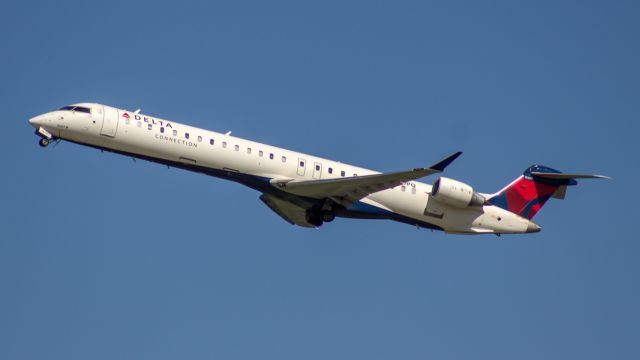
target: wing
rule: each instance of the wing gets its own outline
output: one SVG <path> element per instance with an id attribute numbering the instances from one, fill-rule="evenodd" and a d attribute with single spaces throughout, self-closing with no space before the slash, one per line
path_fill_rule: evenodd
<path id="1" fill-rule="evenodd" d="M 298 225 L 304 227 L 316 227 L 310 224 L 306 221 L 306 209 L 290 202 L 268 194 L 262 194 L 260 198 L 267 206 L 287 222 L 293 225 Z"/>
<path id="2" fill-rule="evenodd" d="M 347 206 L 373 193 L 395 187 L 407 181 L 415 180 L 430 175 L 441 172 L 462 153 L 456 152 L 439 162 L 427 168 L 417 168 L 412 170 L 388 173 L 332 179 L 316 180 L 305 180 L 301 181 L 276 179 L 272 180 L 272 184 L 284 191 L 293 194 L 318 199 L 329 198 L 345 206 Z"/>

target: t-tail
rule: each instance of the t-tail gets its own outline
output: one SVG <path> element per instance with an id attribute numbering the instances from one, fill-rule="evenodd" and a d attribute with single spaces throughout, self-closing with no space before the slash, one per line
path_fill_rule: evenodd
<path id="1" fill-rule="evenodd" d="M 577 185 L 576 179 L 609 179 L 608 177 L 599 175 L 571 174 L 565 174 L 549 167 L 538 165 L 532 165 L 523 174 L 497 193 L 491 196 L 488 201 L 491 204 L 504 209 L 528 219 L 532 219 L 547 201 L 551 198 L 563 199 L 566 192 L 567 186 Z"/>

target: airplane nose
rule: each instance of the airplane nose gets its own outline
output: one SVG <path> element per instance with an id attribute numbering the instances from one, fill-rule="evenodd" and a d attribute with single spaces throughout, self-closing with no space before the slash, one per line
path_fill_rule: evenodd
<path id="1" fill-rule="evenodd" d="M 30 125 L 37 129 L 38 127 L 46 125 L 45 124 L 46 120 L 44 115 L 39 115 L 29 119 L 28 121 Z"/>
<path id="2" fill-rule="evenodd" d="M 37 122 L 36 118 L 30 118 L 28 121 L 31 126 L 36 127 L 37 127 Z"/>
<path id="3" fill-rule="evenodd" d="M 538 225 L 530 221 L 528 224 L 527 228 L 526 233 L 532 233 L 541 231 L 541 227 Z"/>

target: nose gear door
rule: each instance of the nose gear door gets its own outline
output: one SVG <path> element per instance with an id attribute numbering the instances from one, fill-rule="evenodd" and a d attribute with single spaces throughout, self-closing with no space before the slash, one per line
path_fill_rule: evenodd
<path id="1" fill-rule="evenodd" d="M 115 137 L 116 135 L 118 123 L 119 116 L 118 115 L 118 110 L 104 105 L 104 111 L 103 122 L 100 134 L 104 136 Z"/>

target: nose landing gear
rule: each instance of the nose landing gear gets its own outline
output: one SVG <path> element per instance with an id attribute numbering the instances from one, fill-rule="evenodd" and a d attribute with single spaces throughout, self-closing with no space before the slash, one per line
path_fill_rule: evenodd
<path id="1" fill-rule="evenodd" d="M 41 138 L 39 141 L 39 145 L 44 148 L 48 146 L 51 140 L 54 139 L 52 134 L 45 129 L 41 127 L 40 127 L 36 130 L 35 134 Z"/>

